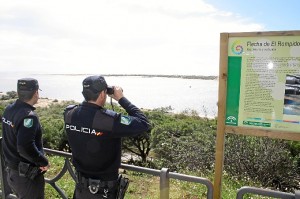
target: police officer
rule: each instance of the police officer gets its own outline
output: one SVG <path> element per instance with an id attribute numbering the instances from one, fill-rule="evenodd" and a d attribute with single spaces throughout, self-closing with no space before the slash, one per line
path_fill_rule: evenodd
<path id="1" fill-rule="evenodd" d="M 124 96 L 121 88 L 117 86 L 109 89 L 103 76 L 89 76 L 83 80 L 83 89 L 82 93 L 86 101 L 77 106 L 69 105 L 66 109 L 64 114 L 65 122 L 65 127 L 70 147 L 71 146 L 73 163 L 78 175 L 78 181 L 75 189 L 73 198 L 78 199 L 92 199 L 107 198 L 112 199 L 124 197 L 124 190 L 126 190 L 126 182 L 124 183 L 123 178 L 119 178 L 118 170 L 121 163 L 121 138 L 127 136 L 134 136 L 148 131 L 150 127 L 149 122 L 144 114 Z M 103 107 L 106 101 L 107 94 L 119 103 L 126 111 L 128 115 L 121 114 L 107 109 Z"/>
<path id="2" fill-rule="evenodd" d="M 44 191 L 45 183 L 43 173 L 48 170 L 49 166 L 48 161 L 44 154 L 42 140 L 42 132 L 38 117 L 34 111 L 36 109 L 32 106 L 36 104 L 39 98 L 39 89 L 38 80 L 31 78 L 23 78 L 18 80 L 17 87 L 18 99 L 13 103 L 7 106 L 2 116 L 3 138 L 3 153 L 5 162 L 7 169 L 7 180 L 10 187 L 16 194 L 18 198 L 31 199 L 40 199 L 44 198 Z"/>

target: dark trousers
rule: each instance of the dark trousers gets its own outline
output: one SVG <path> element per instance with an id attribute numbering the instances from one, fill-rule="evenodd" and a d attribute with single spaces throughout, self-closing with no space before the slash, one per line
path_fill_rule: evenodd
<path id="1" fill-rule="evenodd" d="M 18 171 L 10 169 L 7 169 L 7 181 L 12 190 L 17 194 L 18 199 L 44 199 L 44 194 L 45 182 L 44 177 L 42 174 L 37 176 L 37 177 L 32 180 L 26 177 L 20 177 Z"/>

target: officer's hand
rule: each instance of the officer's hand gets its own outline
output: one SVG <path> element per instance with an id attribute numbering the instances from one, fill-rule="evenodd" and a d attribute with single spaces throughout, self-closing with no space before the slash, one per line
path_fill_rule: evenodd
<path id="1" fill-rule="evenodd" d="M 46 171 L 50 168 L 50 164 L 46 165 L 48 166 L 43 167 L 39 167 L 42 172 L 45 171 Z"/>
<path id="2" fill-rule="evenodd" d="M 111 97 L 117 101 L 118 101 L 123 97 L 124 97 L 122 88 L 118 86 L 114 86 L 114 94 L 112 95 L 108 95 Z"/>

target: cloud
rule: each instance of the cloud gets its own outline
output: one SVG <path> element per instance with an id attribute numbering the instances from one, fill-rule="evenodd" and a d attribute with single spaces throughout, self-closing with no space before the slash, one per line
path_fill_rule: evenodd
<path id="1" fill-rule="evenodd" d="M 59 0 L 43 1 L 33 0 L 25 2 L 14 0 L 3 2 L 0 8 L 0 70 L 7 69 L 22 71 L 39 71 L 55 73 L 97 73 L 108 74 L 117 73 L 138 74 L 143 73 L 158 74 L 218 75 L 219 49 L 219 38 L 220 32 L 262 31 L 264 27 L 249 20 L 225 11 L 218 10 L 211 5 L 199 0 L 166 0 L 162 1 L 156 0 L 149 1 L 145 0 L 129 0 L 125 1 L 119 0 L 112 1 L 106 0 L 101 1 L 93 0 L 79 1 L 73 0 L 57 1 Z"/>

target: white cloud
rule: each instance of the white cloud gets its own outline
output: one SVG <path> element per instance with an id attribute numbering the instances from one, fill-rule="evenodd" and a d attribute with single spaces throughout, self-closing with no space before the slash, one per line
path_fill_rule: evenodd
<path id="1" fill-rule="evenodd" d="M 127 73 L 172 74 L 218 75 L 219 49 L 219 38 L 220 32 L 228 32 L 259 31 L 263 30 L 263 26 L 252 22 L 228 12 L 219 10 L 201 0 L 150 0 L 129 0 L 125 1 L 119 0 L 112 1 L 106 0 L 88 0 L 84 1 L 68 0 L 61 1 L 57 0 L 46 1 L 34 0 L 24 2 L 15 0 L 0 3 L 0 71 L 5 70 L 42 71 L 56 73 Z"/>

